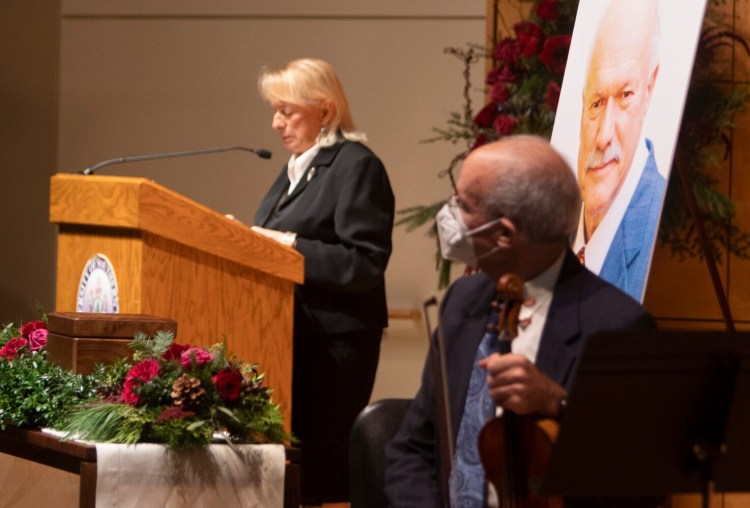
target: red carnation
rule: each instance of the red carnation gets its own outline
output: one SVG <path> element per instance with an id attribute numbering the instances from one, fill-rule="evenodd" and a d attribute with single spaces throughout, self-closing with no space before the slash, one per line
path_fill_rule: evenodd
<path id="1" fill-rule="evenodd" d="M 23 338 L 12 338 L 6 342 L 6 343 L 0 350 L 0 357 L 3 357 L 10 361 L 15 359 L 18 353 L 18 350 L 28 345 L 28 341 Z"/>
<path id="2" fill-rule="evenodd" d="M 525 21 L 514 24 L 514 30 L 520 46 L 520 53 L 525 57 L 532 57 L 539 53 L 542 43 L 543 37 L 541 29 L 539 25 L 533 22 Z"/>
<path id="3" fill-rule="evenodd" d="M 555 82 L 551 80 L 548 84 L 544 100 L 545 104 L 550 107 L 554 111 L 556 111 L 559 102 L 561 87 Z"/>
<path id="4" fill-rule="evenodd" d="M 561 74 L 564 72 L 571 41 L 571 35 L 559 35 L 548 38 L 545 42 L 541 53 L 539 56 L 540 61 L 545 64 L 550 71 Z"/>
<path id="5" fill-rule="evenodd" d="M 221 399 L 226 402 L 233 402 L 239 399 L 242 389 L 243 376 L 238 370 L 229 368 L 224 368 L 211 378 Z"/>
<path id="6" fill-rule="evenodd" d="M 32 321 L 25 324 L 21 326 L 20 331 L 23 338 L 29 339 L 32 332 L 39 329 L 46 329 L 46 323 L 40 320 L 38 321 Z"/>
<path id="7" fill-rule="evenodd" d="M 179 361 L 182 353 L 191 347 L 190 345 L 184 345 L 172 343 L 167 350 L 162 356 L 163 359 L 169 361 Z"/>
<path id="8" fill-rule="evenodd" d="M 542 20 L 547 21 L 551 21 L 555 20 L 559 17 L 560 13 L 559 8 L 559 4 L 558 0 L 544 0 L 538 4 L 536 8 L 536 15 Z"/>
<path id="9" fill-rule="evenodd" d="M 502 114 L 497 117 L 494 122 L 494 126 L 497 133 L 503 136 L 512 134 L 513 131 L 517 125 L 517 121 L 514 117 Z"/>
<path id="10" fill-rule="evenodd" d="M 133 390 L 142 386 L 152 379 L 160 374 L 160 366 L 158 360 L 150 358 L 142 361 L 131 368 L 127 373 L 123 388 L 122 395 L 123 401 L 128 404 L 135 406 L 140 403 L 140 399 L 137 393 Z"/>
<path id="11" fill-rule="evenodd" d="M 505 38 L 498 42 L 494 50 L 493 55 L 494 59 L 503 63 L 507 66 L 514 66 L 518 63 L 518 59 L 520 55 L 520 45 L 517 40 L 509 38 Z"/>
<path id="12" fill-rule="evenodd" d="M 493 103 L 489 103 L 483 107 L 475 117 L 474 122 L 477 126 L 481 128 L 485 128 L 491 126 L 497 112 L 497 106 Z"/>

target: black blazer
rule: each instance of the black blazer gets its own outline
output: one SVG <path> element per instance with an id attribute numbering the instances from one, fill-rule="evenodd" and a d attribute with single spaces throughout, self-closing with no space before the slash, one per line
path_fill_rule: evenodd
<path id="1" fill-rule="evenodd" d="M 539 369 L 556 382 L 569 389 L 573 376 L 573 372 L 586 337 L 600 331 L 624 329 L 638 331 L 653 329 L 657 326 L 652 317 L 632 298 L 584 268 L 568 250 L 557 282 L 542 335 L 536 363 Z M 439 507 L 444 505 L 439 490 L 439 444 L 434 409 L 435 394 L 428 360 L 423 372 L 422 385 L 406 416 L 399 432 L 387 448 L 386 492 L 393 507 Z M 446 293 L 441 304 L 441 320 L 446 341 L 446 357 L 454 443 L 457 435 L 476 352 L 482 337 L 496 283 L 485 274 L 480 273 L 456 281 Z"/>
<path id="2" fill-rule="evenodd" d="M 272 229 L 297 233 L 297 249 L 304 257 L 304 284 L 296 287 L 295 304 L 295 333 L 333 333 L 378 329 L 387 326 L 387 315 L 384 274 L 392 249 L 391 239 L 394 215 L 394 198 L 384 166 L 377 156 L 361 143 L 342 141 L 330 147 L 321 148 L 291 195 L 287 195 L 289 185 L 286 164 L 261 203 L 254 219 L 256 225 Z"/>

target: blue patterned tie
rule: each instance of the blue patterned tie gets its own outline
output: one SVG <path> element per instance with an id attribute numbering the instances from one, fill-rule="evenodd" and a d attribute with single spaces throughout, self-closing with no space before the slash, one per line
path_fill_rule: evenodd
<path id="1" fill-rule="evenodd" d="M 485 422 L 495 415 L 495 406 L 489 395 L 486 383 L 486 371 L 477 365 L 478 361 L 497 351 L 497 333 L 492 330 L 486 331 L 478 348 L 471 376 L 464 410 L 457 437 L 455 451 L 455 458 L 450 480 L 451 504 L 452 508 L 482 508 L 485 504 L 484 494 L 485 484 L 485 477 L 478 451 L 478 435 Z M 489 317 L 488 323 L 497 323 L 497 310 L 493 307 Z"/>

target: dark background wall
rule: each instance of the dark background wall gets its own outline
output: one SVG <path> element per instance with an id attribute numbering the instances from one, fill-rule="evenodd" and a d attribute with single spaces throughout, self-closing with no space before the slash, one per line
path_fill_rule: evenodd
<path id="1" fill-rule="evenodd" d="M 36 308 L 40 304 L 47 311 L 54 311 L 54 269 L 55 257 L 54 228 L 48 223 L 49 178 L 56 170 L 58 110 L 59 26 L 59 2 L 55 0 L 0 1 L 0 292 L 0 322 L 37 317 Z"/>

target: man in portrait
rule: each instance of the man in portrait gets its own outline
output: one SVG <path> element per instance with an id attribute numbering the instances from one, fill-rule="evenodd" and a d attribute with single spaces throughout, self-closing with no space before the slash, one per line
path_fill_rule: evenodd
<path id="1" fill-rule="evenodd" d="M 588 268 L 638 300 L 642 299 L 665 190 L 665 178 L 658 172 L 652 142 L 645 137 L 642 129 L 659 71 L 658 44 L 659 24 L 656 1 L 651 0 L 612 0 L 607 7 L 600 24 L 591 51 L 582 92 L 582 109 L 580 121 L 580 142 L 577 162 L 578 182 L 581 189 L 583 204 L 578 229 L 574 239 L 573 250 Z"/>

